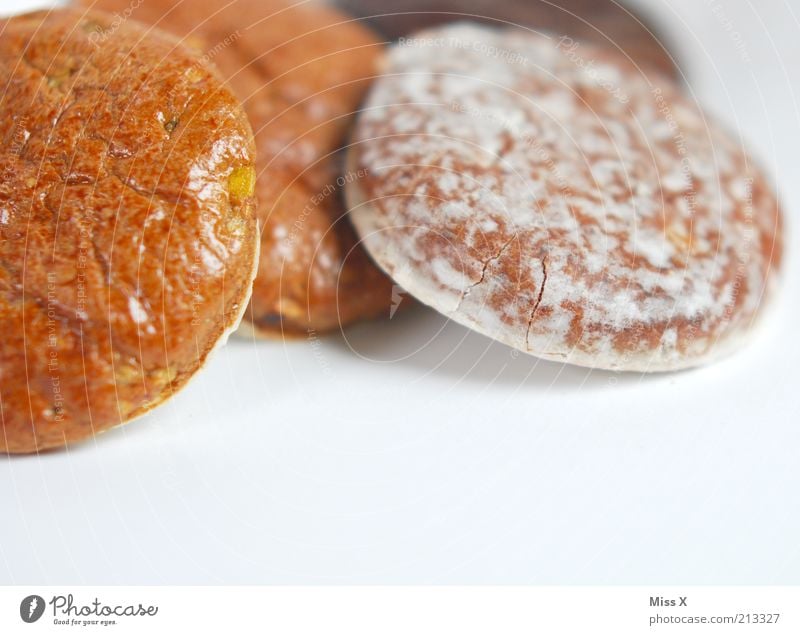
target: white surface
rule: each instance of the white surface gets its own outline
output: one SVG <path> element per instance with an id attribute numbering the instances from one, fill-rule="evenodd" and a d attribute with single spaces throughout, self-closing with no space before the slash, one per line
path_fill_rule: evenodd
<path id="1" fill-rule="evenodd" d="M 800 339 L 797 335 L 800 293 L 796 272 L 800 199 L 797 159 L 799 132 L 800 3 L 796 1 L 660 0 L 646 5 L 664 24 L 699 100 L 740 130 L 780 185 L 789 219 L 788 259 L 782 300 L 752 345 L 731 359 L 703 370 L 642 378 L 567 367 L 519 355 L 422 309 L 317 342 L 253 342 L 233 340 L 188 389 L 152 416 L 69 451 L 28 458 L 0 458 L 0 584 L 347 583 L 673 583 L 800 584 Z M 742 60 L 736 41 L 714 8 L 719 6 L 741 36 L 749 61 Z M 24 4 L 0 0 L 0 9 L 7 12 Z"/>

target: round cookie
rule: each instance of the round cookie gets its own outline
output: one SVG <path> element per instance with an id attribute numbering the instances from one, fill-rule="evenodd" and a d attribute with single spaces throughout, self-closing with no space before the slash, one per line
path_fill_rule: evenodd
<path id="1" fill-rule="evenodd" d="M 390 315 L 391 281 L 372 263 L 356 240 L 342 200 L 343 183 L 359 175 L 342 175 L 341 150 L 356 111 L 374 74 L 383 47 L 370 31 L 349 18 L 319 3 L 296 3 L 291 0 L 261 0 L 257 2 L 218 0 L 149 0 L 132 9 L 129 0 L 79 0 L 85 4 L 167 29 L 214 61 L 243 103 L 255 130 L 258 153 L 257 193 L 262 234 L 261 258 L 250 306 L 243 325 L 265 335 L 298 335 L 335 330 L 356 321 Z"/>
<path id="2" fill-rule="evenodd" d="M 192 377 L 213 349 L 237 326 L 247 305 L 258 256 L 258 231 L 253 193 L 255 177 L 254 142 L 249 122 L 235 97 L 220 82 L 215 70 L 163 33 L 147 30 L 133 22 L 118 23 L 108 14 L 64 9 L 29 14 L 0 21 L 0 67 L 6 85 L 0 97 L 3 142 L 0 151 L 0 372 L 0 451 L 14 453 L 34 452 L 78 441 L 141 415 L 170 397 Z"/>
<path id="3" fill-rule="evenodd" d="M 669 48 L 652 24 L 637 11 L 625 7 L 615 0 L 470 0 L 469 4 L 461 0 L 393 0 L 390 7 L 382 0 L 334 0 L 335 5 L 353 15 L 363 19 L 378 31 L 390 39 L 402 38 L 418 30 L 467 19 L 496 27 L 517 25 L 535 30 L 544 30 L 572 38 L 575 44 L 592 43 L 615 50 L 646 73 L 654 70 L 676 78 L 679 72 Z"/>
<path id="4" fill-rule="evenodd" d="M 702 364 L 740 345 L 774 286 L 781 260 L 781 217 L 774 193 L 739 145 L 678 92 L 671 80 L 653 85 L 599 49 L 584 48 L 579 59 L 557 37 L 459 24 L 419 33 L 391 50 L 386 75 L 376 82 L 358 123 L 349 159 L 351 170 L 365 170 L 369 176 L 348 186 L 351 217 L 370 254 L 407 292 L 458 322 L 529 354 L 596 368 L 644 371 L 671 370 Z"/>

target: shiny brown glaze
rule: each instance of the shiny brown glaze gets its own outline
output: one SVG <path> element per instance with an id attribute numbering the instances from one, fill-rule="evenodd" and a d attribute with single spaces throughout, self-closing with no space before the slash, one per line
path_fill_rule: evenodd
<path id="1" fill-rule="evenodd" d="M 148 0 L 132 10 L 129 0 L 80 0 L 85 5 L 103 9 L 169 30 L 214 61 L 244 104 L 254 128 L 258 151 L 258 178 L 257 191 L 262 234 L 259 270 L 246 318 L 258 333 L 299 335 L 334 330 L 355 321 L 389 315 L 391 283 L 371 261 L 355 239 L 342 199 L 340 148 L 346 143 L 349 127 L 373 75 L 382 48 L 371 32 L 346 16 L 314 2 L 295 5 L 285 0 L 271 0 L 255 2 L 220 0 Z"/>
<path id="2" fill-rule="evenodd" d="M 214 70 L 167 35 L 96 12 L 61 10 L 28 14 L 0 22 L 0 75 L 5 83 L 0 98 L 0 129 L 3 135 L 0 164 L 0 376 L 1 452 L 28 453 L 77 441 L 138 416 L 170 396 L 193 375 L 225 332 L 236 324 L 247 301 L 258 247 L 253 191 L 255 151 L 251 128 L 235 97 L 222 86 Z"/>
<path id="3" fill-rule="evenodd" d="M 380 0 L 332 0 L 336 6 L 364 20 L 382 34 L 391 39 L 403 37 L 419 29 L 461 20 L 477 21 L 496 27 L 516 25 L 568 36 L 576 41 L 600 45 L 616 51 L 639 67 L 642 72 L 657 71 L 677 78 L 679 73 L 669 48 L 646 17 L 614 0 L 468 0 L 394 0 L 390 3 Z"/>

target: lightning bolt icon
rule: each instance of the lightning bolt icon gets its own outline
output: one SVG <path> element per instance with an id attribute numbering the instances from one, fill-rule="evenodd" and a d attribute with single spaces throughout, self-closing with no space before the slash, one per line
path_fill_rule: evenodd
<path id="1" fill-rule="evenodd" d="M 390 319 L 392 319 L 395 313 L 403 300 L 403 296 L 404 292 L 402 288 L 397 285 L 393 285 L 392 290 L 391 304 L 390 311 Z"/>
<path id="2" fill-rule="evenodd" d="M 32 598 L 30 603 L 29 610 L 29 619 L 34 613 L 34 612 L 38 606 L 38 602 L 37 598 Z"/>

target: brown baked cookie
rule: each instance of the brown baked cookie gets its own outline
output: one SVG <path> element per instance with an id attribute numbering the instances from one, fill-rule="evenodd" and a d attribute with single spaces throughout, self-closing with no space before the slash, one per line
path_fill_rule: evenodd
<path id="1" fill-rule="evenodd" d="M 467 19 L 495 27 L 502 27 L 515 25 L 568 36 L 578 43 L 592 43 L 616 50 L 646 73 L 654 70 L 675 77 L 679 75 L 676 63 L 664 41 L 645 17 L 614 0 L 468 0 L 394 0 L 390 3 L 380 0 L 333 0 L 336 6 L 364 20 L 389 39 L 397 39 L 421 29 Z"/>
<path id="2" fill-rule="evenodd" d="M 80 0 L 84 3 L 167 29 L 211 58 L 244 104 L 254 128 L 258 151 L 258 176 L 257 192 L 262 233 L 261 260 L 251 302 L 245 321 L 261 334 L 302 334 L 334 330 L 355 321 L 390 314 L 391 283 L 358 246 L 341 197 L 343 179 L 358 178 L 356 174 L 342 177 L 339 150 L 346 142 L 348 128 L 373 75 L 382 48 L 371 32 L 337 11 L 316 3 L 295 3 L 290 0 L 262 0 L 255 2 L 220 0 L 149 0 L 132 9 L 129 0 Z"/>
<path id="3" fill-rule="evenodd" d="M 419 33 L 392 49 L 386 75 L 376 82 L 357 126 L 350 157 L 351 169 L 369 173 L 348 187 L 352 219 L 370 254 L 408 292 L 454 320 L 516 348 L 544 358 L 600 368 L 643 371 L 672 370 L 704 363 L 739 346 L 771 293 L 781 262 L 781 215 L 771 187 L 732 137 L 724 133 L 665 79 L 659 87 L 617 61 L 617 56 L 586 45 L 579 58 L 560 38 L 516 30 L 496 30 L 462 23 Z"/>
<path id="4" fill-rule="evenodd" d="M 258 234 L 253 193 L 255 174 L 253 135 L 245 114 L 211 67 L 162 32 L 148 32 L 133 21 L 118 23 L 108 14 L 64 9 L 30 14 L 0 21 L 1 128 L 0 192 L 0 451 L 15 453 L 33 452 L 77 441 L 134 418 L 164 401 L 182 387 L 204 362 L 212 349 L 237 325 L 247 304 L 258 255 Z"/>

